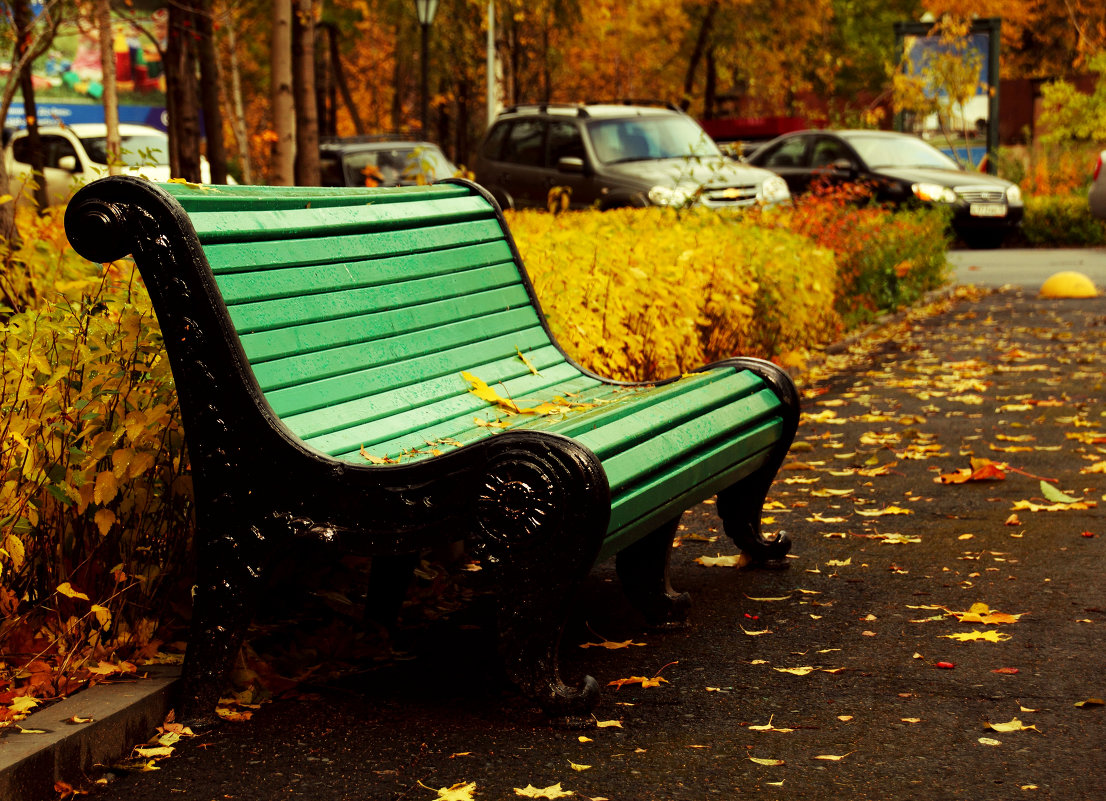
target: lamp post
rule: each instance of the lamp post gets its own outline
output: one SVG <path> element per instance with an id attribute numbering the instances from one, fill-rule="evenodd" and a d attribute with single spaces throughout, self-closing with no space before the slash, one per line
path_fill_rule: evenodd
<path id="1" fill-rule="evenodd" d="M 439 0 L 415 0 L 416 11 L 421 30 L 420 89 L 420 115 L 423 139 L 428 138 L 428 51 L 429 31 L 437 11 Z"/>

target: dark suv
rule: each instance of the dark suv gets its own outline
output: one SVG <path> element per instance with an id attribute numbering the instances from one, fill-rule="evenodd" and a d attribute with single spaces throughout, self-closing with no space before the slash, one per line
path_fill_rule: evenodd
<path id="1" fill-rule="evenodd" d="M 725 156 L 696 122 L 677 108 L 612 103 L 571 105 L 560 104 L 518 105 L 506 109 L 489 129 L 479 149 L 475 164 L 475 177 L 503 207 L 547 207 L 550 190 L 563 186 L 570 192 L 570 207 L 681 206 L 736 207 L 776 203 L 791 199 L 785 182 L 769 171 L 743 164 Z"/>
<path id="2" fill-rule="evenodd" d="M 406 141 L 396 135 L 360 136 L 323 139 L 320 144 L 321 186 L 400 186 L 433 183 L 438 180 L 457 175 L 460 169 L 447 159 L 437 145 L 417 140 Z"/>

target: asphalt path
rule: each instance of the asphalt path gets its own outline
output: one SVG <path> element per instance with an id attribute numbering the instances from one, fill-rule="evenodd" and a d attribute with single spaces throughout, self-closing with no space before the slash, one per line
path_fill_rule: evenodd
<path id="1" fill-rule="evenodd" d="M 1106 697 L 1103 657 L 1106 603 L 1102 572 L 1106 533 L 1101 507 L 1106 501 L 1106 407 L 1102 402 L 1106 352 L 1106 299 L 1043 301 L 1030 292 L 1009 290 L 955 299 L 940 309 L 911 315 L 803 375 L 804 421 L 788 464 L 773 489 L 767 529 L 785 528 L 796 542 L 787 570 L 705 567 L 695 559 L 734 552 L 710 503 L 689 511 L 673 558 L 672 583 L 693 595 L 690 623 L 679 630 L 648 630 L 624 601 L 609 563 L 593 571 L 564 638 L 563 672 L 570 681 L 589 673 L 607 688 L 596 719 L 610 725 L 583 732 L 548 729 L 498 677 L 485 602 L 479 595 L 450 617 L 408 631 L 411 660 L 366 665 L 340 679 L 301 686 L 292 698 L 262 705 L 251 718 L 184 741 L 153 772 L 113 773 L 90 799 L 212 801 L 216 799 L 514 799 L 520 789 L 560 787 L 580 799 L 695 801 L 711 798 L 818 799 L 1106 799 Z M 937 484 L 938 477 L 973 467 L 972 458 L 1003 464 L 1004 479 Z M 1039 272 L 1072 268 L 1066 254 L 1047 262 L 1038 250 Z M 1046 497 L 1041 478 L 1086 508 Z M 660 676 L 655 687 L 617 681 Z M 580 646 L 599 642 L 628 643 L 620 649 Z M 968 267 L 983 260 L 979 251 L 965 251 Z"/>
<path id="2" fill-rule="evenodd" d="M 954 269 L 954 280 L 958 283 L 989 287 L 1019 286 L 1029 290 L 1038 289 L 1044 281 L 1055 272 L 1072 271 L 1083 273 L 1098 287 L 1106 287 L 1106 248 L 1086 248 L 1082 249 L 1036 249 L 954 250 L 949 253 L 949 260 Z"/>

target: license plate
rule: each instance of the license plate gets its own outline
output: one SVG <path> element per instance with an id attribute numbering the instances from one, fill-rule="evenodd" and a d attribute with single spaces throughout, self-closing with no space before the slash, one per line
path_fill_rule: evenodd
<path id="1" fill-rule="evenodd" d="M 970 215 L 980 217 L 1004 217 L 1007 213 L 1007 208 L 1005 204 L 982 203 L 972 203 L 970 206 Z"/>

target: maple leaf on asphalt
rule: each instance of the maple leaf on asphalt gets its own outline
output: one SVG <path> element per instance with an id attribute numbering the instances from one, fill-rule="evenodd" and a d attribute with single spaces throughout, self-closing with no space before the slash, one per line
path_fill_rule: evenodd
<path id="1" fill-rule="evenodd" d="M 574 795 L 574 792 L 563 790 L 560 783 L 544 788 L 536 788 L 529 784 L 524 788 L 514 788 L 515 794 L 523 797 L 539 799 L 556 799 L 568 797 Z"/>
<path id="2" fill-rule="evenodd" d="M 974 603 L 967 612 L 950 611 L 947 613 L 957 618 L 960 623 L 981 623 L 986 624 L 1015 623 L 1025 613 L 1015 614 L 1001 613 L 990 609 L 985 603 Z"/>
<path id="3" fill-rule="evenodd" d="M 476 782 L 471 782 L 467 783 L 461 782 L 447 788 L 441 788 L 436 791 L 438 794 L 433 801 L 474 801 L 474 794 L 476 790 Z M 424 785 L 420 780 L 419 785 L 428 789 L 433 789 Z"/>
<path id="4" fill-rule="evenodd" d="M 996 630 L 988 631 L 975 631 L 964 633 L 957 633 L 940 636 L 965 642 L 982 640 L 992 642 L 1000 642 L 1006 640 L 1011 639 L 1011 635 L 1004 632 L 1000 632 Z"/>

